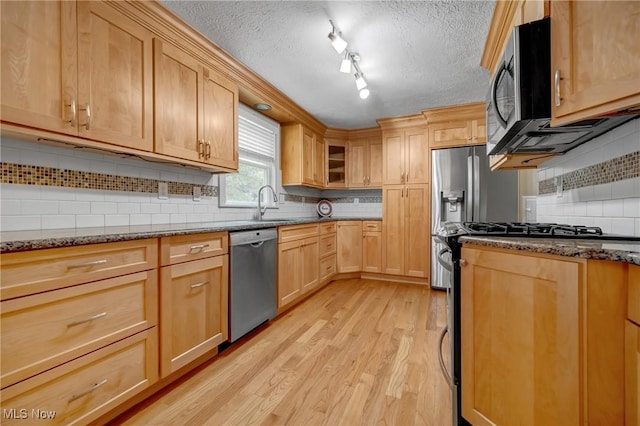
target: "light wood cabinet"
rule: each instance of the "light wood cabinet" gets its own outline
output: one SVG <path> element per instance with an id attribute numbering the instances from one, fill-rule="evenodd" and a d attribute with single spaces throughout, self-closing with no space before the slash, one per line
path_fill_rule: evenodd
<path id="1" fill-rule="evenodd" d="M 626 299 L 625 264 L 620 262 L 582 260 L 499 249 L 464 246 L 462 252 L 461 287 L 462 415 L 474 425 L 505 424 L 624 424 L 624 328 Z"/>
<path id="2" fill-rule="evenodd" d="M 628 284 L 627 311 L 627 320 L 625 326 L 625 425 L 640 426 L 640 266 L 636 265 L 629 265 L 627 284 Z"/>
<path id="3" fill-rule="evenodd" d="M 423 183 L 428 183 L 430 176 L 428 140 L 427 131 L 426 127 L 419 127 L 419 128 L 395 131 L 383 132 L 383 185 Z"/>
<path id="4" fill-rule="evenodd" d="M 347 175 L 348 171 L 347 156 L 347 149 L 345 141 L 325 138 L 326 169 L 326 176 L 325 187 L 330 188 L 345 188 L 347 185 Z"/>
<path id="5" fill-rule="evenodd" d="M 295 123 L 281 126 L 281 159 L 282 181 L 282 185 L 302 185 L 316 187 L 323 187 L 325 181 L 324 158 L 324 140 L 318 136 L 315 132 L 303 125 Z"/>
<path id="6" fill-rule="evenodd" d="M 337 273 L 361 272 L 362 268 L 362 221 L 339 221 L 337 224 Z"/>
<path id="7" fill-rule="evenodd" d="M 425 278 L 429 277 L 430 241 L 429 217 L 430 211 L 430 193 L 428 184 L 420 185 L 391 185 L 383 187 L 383 236 L 383 273 L 388 274 Z"/>
<path id="8" fill-rule="evenodd" d="M 318 225 L 298 225 L 279 227 L 278 262 L 278 308 L 282 309 L 298 300 L 306 293 L 316 288 L 320 283 L 320 243 L 318 235 Z"/>
<path id="9" fill-rule="evenodd" d="M 161 268 L 160 277 L 161 296 L 160 300 L 161 314 L 160 320 L 161 342 L 160 373 L 165 377 L 207 353 L 216 349 L 218 345 L 228 339 L 228 245 L 213 253 L 223 253 L 197 260 L 185 261 L 189 258 L 170 258 L 170 263 Z M 170 237 L 161 239 L 162 253 L 179 252 L 186 242 L 183 237 Z M 226 233 L 194 235 L 192 245 L 197 246 L 196 251 L 201 252 L 204 248 L 199 247 L 208 244 L 201 241 L 217 241 L 219 236 L 224 241 L 228 241 Z"/>
<path id="10" fill-rule="evenodd" d="M 486 144 L 486 128 L 485 105 L 484 103 L 469 104 L 428 110 L 422 111 L 428 123 L 429 135 L 429 144 L 431 148 L 441 148 L 482 144 Z"/>
<path id="11" fill-rule="evenodd" d="M 598 116 L 602 116 L 624 110 L 640 108 L 640 46 L 637 35 L 640 24 L 640 2 L 619 2 L 597 1 L 593 2 L 571 1 L 552 1 L 550 10 L 551 18 L 551 68 L 554 91 L 552 98 L 552 126 L 562 125 Z"/>
<path id="12" fill-rule="evenodd" d="M 349 133 L 348 154 L 349 159 L 348 166 L 348 188 L 378 188 L 382 186 L 382 166 L 383 162 L 382 141 L 382 136 L 380 128 L 372 128 L 353 131 Z"/>
<path id="13" fill-rule="evenodd" d="M 156 151 L 163 154 L 198 162 L 206 163 L 235 170 L 238 166 L 236 130 L 237 122 L 238 88 L 234 83 L 219 75 L 211 68 L 203 64 L 191 55 L 177 47 L 156 38 L 154 42 L 156 108 L 155 115 Z"/>
<path id="14" fill-rule="evenodd" d="M 146 151 L 153 151 L 153 98 L 152 33 L 104 2 L 2 2 L 2 121 L 52 131 Z"/>
<path id="15" fill-rule="evenodd" d="M 381 221 L 363 221 L 362 235 L 363 240 L 362 245 L 362 271 L 365 272 L 378 273 L 382 272 L 382 225 Z"/>

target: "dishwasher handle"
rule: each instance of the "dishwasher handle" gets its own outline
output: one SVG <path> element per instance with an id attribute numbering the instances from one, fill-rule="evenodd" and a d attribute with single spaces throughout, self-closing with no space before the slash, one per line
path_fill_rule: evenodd
<path id="1" fill-rule="evenodd" d="M 277 239 L 277 232 L 276 228 L 265 228 L 263 229 L 259 229 L 247 231 L 237 231 L 229 233 L 230 241 L 230 246 L 251 245 L 258 248 L 263 242 Z"/>
<path id="2" fill-rule="evenodd" d="M 261 247 L 264 243 L 265 241 L 263 240 L 261 241 L 249 243 L 252 247 L 257 248 Z"/>

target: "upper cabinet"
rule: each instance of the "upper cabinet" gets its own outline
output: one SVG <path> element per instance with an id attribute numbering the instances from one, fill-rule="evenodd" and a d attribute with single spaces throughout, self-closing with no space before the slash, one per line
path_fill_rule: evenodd
<path id="1" fill-rule="evenodd" d="M 640 2 L 630 1 L 621 2 L 611 1 L 551 1 L 551 67 L 554 91 L 552 98 L 552 126 L 561 125 L 586 119 L 632 109 L 640 112 L 640 43 L 637 38 L 640 33 Z"/>
<path id="2" fill-rule="evenodd" d="M 327 129 L 324 139 L 325 151 L 326 180 L 324 186 L 327 188 L 347 188 L 347 183 L 348 167 L 347 163 L 348 159 L 347 153 L 348 135 L 348 131 L 333 129 Z"/>
<path id="3" fill-rule="evenodd" d="M 440 148 L 484 144 L 486 143 L 486 121 L 485 106 L 484 102 L 433 109 L 422 111 L 428 123 L 429 137 L 429 144 L 431 148 Z"/>
<path id="4" fill-rule="evenodd" d="M 153 150 L 152 33 L 103 2 L 64 2 L 2 2 L 2 121 L 32 127 L 146 151 Z"/>
<path id="5" fill-rule="evenodd" d="M 237 145 L 236 141 L 238 90 L 234 83 L 219 75 L 187 53 L 171 44 L 155 39 L 154 44 L 156 107 L 155 111 L 156 151 L 163 154 L 194 161 L 207 163 L 231 169 L 237 169 Z"/>
<path id="6" fill-rule="evenodd" d="M 348 152 L 348 188 L 380 188 L 382 185 L 382 131 L 378 128 L 371 128 L 351 131 L 349 135 Z"/>
<path id="7" fill-rule="evenodd" d="M 430 174 L 428 140 L 426 122 L 422 114 L 413 116 L 378 120 L 383 132 L 383 184 L 397 184 L 428 183 Z"/>
<path id="8" fill-rule="evenodd" d="M 316 187 L 323 187 L 324 181 L 324 142 L 323 138 L 318 136 L 312 129 L 298 123 L 283 125 L 281 128 L 281 158 L 282 180 L 282 185 L 302 185 Z"/>

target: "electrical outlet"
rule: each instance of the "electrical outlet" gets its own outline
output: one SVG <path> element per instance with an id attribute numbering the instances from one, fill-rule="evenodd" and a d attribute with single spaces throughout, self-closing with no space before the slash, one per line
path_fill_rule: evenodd
<path id="1" fill-rule="evenodd" d="M 359 198 L 354 198 L 354 204 L 359 204 Z"/>
<path id="2" fill-rule="evenodd" d="M 279 203 L 280 205 L 284 205 L 285 203 L 285 198 L 286 194 L 284 193 L 280 193 L 279 196 Z"/>
<path id="3" fill-rule="evenodd" d="M 555 179 L 556 189 L 556 196 L 559 198 L 563 197 L 563 183 L 562 178 L 561 176 L 557 176 Z"/>
<path id="4" fill-rule="evenodd" d="M 168 183 L 166 182 L 159 182 L 158 185 L 158 199 L 165 200 L 169 198 L 168 193 Z"/>
<path id="5" fill-rule="evenodd" d="M 193 189 L 193 201 L 199 202 L 201 199 L 201 187 L 197 186 L 194 186 Z"/>

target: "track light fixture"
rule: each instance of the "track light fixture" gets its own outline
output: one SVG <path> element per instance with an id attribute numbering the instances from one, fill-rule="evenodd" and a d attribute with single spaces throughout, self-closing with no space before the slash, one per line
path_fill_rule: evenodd
<path id="1" fill-rule="evenodd" d="M 329 19 L 332 29 L 328 36 L 334 49 L 340 54 L 344 53 L 344 57 L 341 62 L 340 69 L 340 73 L 351 73 L 353 68 L 355 71 L 355 76 L 356 86 L 361 99 L 367 99 L 370 93 L 367 82 L 365 80 L 362 72 L 357 64 L 360 59 L 360 55 L 347 49 L 348 43 L 342 38 L 341 33 L 337 28 L 333 21 Z"/>

